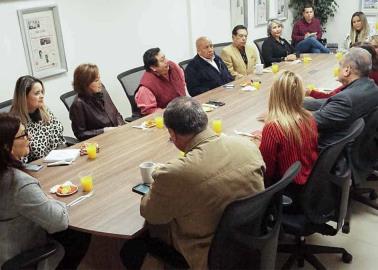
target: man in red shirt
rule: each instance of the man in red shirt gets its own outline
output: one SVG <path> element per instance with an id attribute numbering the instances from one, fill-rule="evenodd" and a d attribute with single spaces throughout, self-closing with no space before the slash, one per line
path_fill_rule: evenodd
<path id="1" fill-rule="evenodd" d="M 161 52 L 159 48 L 153 48 L 146 51 L 143 56 L 144 66 L 146 71 L 142 76 L 139 87 L 136 93 L 135 98 L 136 103 L 141 112 L 142 115 L 148 115 L 160 108 L 165 108 L 170 101 L 177 97 L 186 95 L 186 87 L 184 75 L 184 71 L 175 63 L 166 59 L 165 55 Z"/>
<path id="2" fill-rule="evenodd" d="M 329 49 L 322 45 L 319 40 L 321 39 L 322 35 L 322 31 L 319 18 L 314 18 L 314 10 L 312 4 L 305 4 L 302 12 L 303 18 L 295 23 L 293 28 L 292 35 L 292 40 L 295 47 L 296 52 L 301 53 L 329 53 Z"/>

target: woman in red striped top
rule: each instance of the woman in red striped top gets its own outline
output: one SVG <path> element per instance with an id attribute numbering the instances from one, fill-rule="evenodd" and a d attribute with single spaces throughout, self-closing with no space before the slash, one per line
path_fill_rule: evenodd
<path id="1" fill-rule="evenodd" d="M 293 200 L 306 183 L 308 177 L 318 156 L 318 135 L 316 122 L 311 113 L 303 108 L 304 89 L 302 79 L 290 71 L 285 71 L 274 81 L 270 91 L 269 104 L 269 110 L 267 115 L 262 133 L 260 148 L 263 158 L 266 164 L 265 185 L 268 186 L 273 184 L 281 178 L 285 172 L 294 162 L 299 160 L 302 164 L 302 168 L 298 175 L 294 178 L 294 183 L 289 186 L 288 191 Z"/>

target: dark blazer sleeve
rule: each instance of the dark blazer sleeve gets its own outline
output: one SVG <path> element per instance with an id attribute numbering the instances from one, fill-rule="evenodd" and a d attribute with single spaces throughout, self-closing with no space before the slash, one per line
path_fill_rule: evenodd
<path id="1" fill-rule="evenodd" d="M 199 70 L 196 70 L 195 65 L 191 61 L 186 68 L 185 71 L 185 78 L 189 94 L 193 97 L 198 95 L 209 90 L 210 90 L 209 87 L 201 83 L 201 77 L 200 79 L 201 74 Z"/>
<path id="2" fill-rule="evenodd" d="M 314 116 L 316 120 L 318 127 L 319 131 L 323 130 L 343 128 L 350 125 L 353 121 L 352 116 L 353 116 L 352 105 L 351 101 L 345 95 L 341 97 L 338 95 L 337 96 L 331 97 L 326 104 L 317 111 L 314 112 Z"/>
<path id="3" fill-rule="evenodd" d="M 103 133 L 104 129 L 103 128 L 99 129 L 96 129 L 88 130 L 87 124 L 87 115 L 85 106 L 80 99 L 75 99 L 75 100 L 71 106 L 70 109 L 69 113 L 71 122 L 72 129 L 76 137 L 81 141 L 98 135 Z"/>

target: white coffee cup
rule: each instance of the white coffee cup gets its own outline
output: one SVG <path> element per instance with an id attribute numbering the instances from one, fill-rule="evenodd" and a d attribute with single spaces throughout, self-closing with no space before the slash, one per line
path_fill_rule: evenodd
<path id="1" fill-rule="evenodd" d="M 153 182 L 152 173 L 155 168 L 156 164 L 153 162 L 144 162 L 139 165 L 139 166 L 141 174 L 142 179 L 145 184 L 150 184 Z"/>
<path id="2" fill-rule="evenodd" d="M 256 64 L 255 73 L 256 74 L 261 75 L 259 74 L 263 74 L 263 72 L 264 64 Z"/>

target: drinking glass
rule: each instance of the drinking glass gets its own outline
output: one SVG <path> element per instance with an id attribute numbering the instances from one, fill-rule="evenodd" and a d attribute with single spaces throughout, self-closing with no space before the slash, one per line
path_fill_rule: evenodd
<path id="1" fill-rule="evenodd" d="M 339 66 L 337 66 L 333 68 L 333 75 L 334 77 L 338 77 L 340 72 L 340 70 Z"/>
<path id="2" fill-rule="evenodd" d="M 88 143 L 86 148 L 87 154 L 89 159 L 95 159 L 97 154 L 97 149 L 96 144 L 92 143 Z"/>
<path id="3" fill-rule="evenodd" d="M 278 73 L 279 69 L 279 65 L 276 63 L 272 63 L 272 68 L 271 66 L 272 71 L 274 74 Z"/>
<path id="4" fill-rule="evenodd" d="M 79 173 L 79 177 L 82 188 L 84 192 L 89 192 L 93 190 L 93 180 L 92 171 L 82 171 Z"/>
<path id="5" fill-rule="evenodd" d="M 212 121 L 212 125 L 213 131 L 219 135 L 221 134 L 222 130 L 222 120 L 220 119 L 216 119 Z"/>
<path id="6" fill-rule="evenodd" d="M 162 116 L 159 116 L 155 117 L 155 119 L 156 127 L 160 129 L 164 128 L 164 120 Z"/>
<path id="7" fill-rule="evenodd" d="M 335 58 L 339 61 L 341 61 L 343 57 L 343 53 L 339 51 L 338 51 L 335 56 L 337 57 Z"/>

